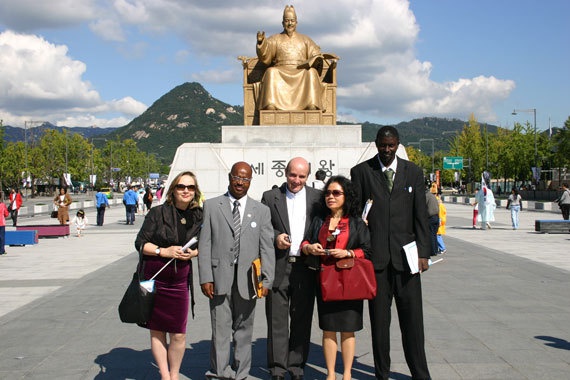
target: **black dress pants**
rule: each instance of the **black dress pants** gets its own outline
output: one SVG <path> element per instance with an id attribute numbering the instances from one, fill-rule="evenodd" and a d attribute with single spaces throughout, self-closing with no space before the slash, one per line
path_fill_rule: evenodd
<path id="1" fill-rule="evenodd" d="M 294 263 L 287 263 L 288 283 L 278 288 L 273 288 L 269 293 L 266 299 L 266 314 L 268 327 L 267 354 L 268 368 L 272 376 L 285 376 L 288 371 L 293 376 L 303 376 L 305 366 L 309 352 L 312 320 L 315 300 L 316 280 L 317 272 L 308 268 L 302 261 Z"/>
<path id="2" fill-rule="evenodd" d="M 420 275 L 397 271 L 389 264 L 387 268 L 376 272 L 376 277 L 378 290 L 376 298 L 369 301 L 369 310 L 371 323 L 373 350 L 376 379 L 389 379 L 390 371 L 390 338 L 391 306 L 393 297 L 396 303 L 405 357 L 413 379 L 430 379 L 424 345 L 424 335 L 422 297 Z"/>

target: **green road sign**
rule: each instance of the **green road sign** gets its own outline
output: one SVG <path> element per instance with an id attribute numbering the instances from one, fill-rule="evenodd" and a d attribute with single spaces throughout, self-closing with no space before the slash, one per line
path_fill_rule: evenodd
<path id="1" fill-rule="evenodd" d="M 443 169 L 446 169 L 459 170 L 463 169 L 463 157 L 443 157 Z"/>

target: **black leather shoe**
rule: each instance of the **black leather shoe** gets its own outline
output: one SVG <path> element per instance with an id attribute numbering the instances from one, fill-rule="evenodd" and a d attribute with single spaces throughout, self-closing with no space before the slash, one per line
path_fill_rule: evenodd
<path id="1" fill-rule="evenodd" d="M 283 380 L 285 379 L 284 376 L 275 375 L 270 378 L 273 380 Z"/>

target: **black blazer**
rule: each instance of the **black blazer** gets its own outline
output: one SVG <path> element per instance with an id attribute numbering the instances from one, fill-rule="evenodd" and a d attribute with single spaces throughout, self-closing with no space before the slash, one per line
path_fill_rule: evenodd
<path id="1" fill-rule="evenodd" d="M 283 233 L 290 235 L 290 225 L 288 217 L 286 197 L 286 183 L 284 183 L 278 188 L 264 192 L 262 197 L 261 202 L 270 208 L 272 225 L 274 230 L 274 241 L 276 241 L 277 236 Z M 312 219 L 319 211 L 319 206 L 322 192 L 311 187 L 305 185 L 306 193 L 306 218 L 304 230 L 304 235 L 306 234 Z M 285 250 L 278 249 L 275 245 L 276 264 L 275 262 L 275 276 L 273 284 L 274 289 L 280 287 L 285 277 L 287 268 L 287 260 L 289 253 L 289 249 Z"/>
<path id="2" fill-rule="evenodd" d="M 139 252 L 147 241 L 162 247 L 167 247 L 179 244 L 183 245 L 193 237 L 198 235 L 202 224 L 203 214 L 202 208 L 194 208 L 192 211 L 192 220 L 187 221 L 192 227 L 186 233 L 186 238 L 184 242 L 179 242 L 177 223 L 178 216 L 175 207 L 170 204 L 165 203 L 150 209 L 136 238 L 135 243 L 135 247 Z"/>
<path id="3" fill-rule="evenodd" d="M 367 226 L 361 218 L 349 217 L 349 235 L 346 248 L 347 250 L 359 248 L 363 250 L 365 257 L 370 260 L 371 258 L 370 235 Z M 324 222 L 325 217 L 321 216 L 315 216 L 312 221 L 308 231 L 305 236 L 304 241 L 307 241 L 312 244 L 318 242 L 318 238 L 319 232 Z M 314 269 L 318 268 L 320 263 L 319 256 L 310 255 L 309 258 L 316 258 L 316 260 L 309 265 Z"/>
<path id="4" fill-rule="evenodd" d="M 351 168 L 351 179 L 354 184 L 362 206 L 369 199 L 373 199 L 373 204 L 368 215 L 368 226 L 370 231 L 372 252 L 371 259 L 376 270 L 385 269 L 390 262 L 397 271 L 410 271 L 402 247 L 415 240 L 418 248 L 418 254 L 420 258 L 429 258 L 431 251 L 423 172 L 419 167 L 412 163 L 399 157 L 392 192 L 388 192 L 387 181 L 382 171 L 378 156 L 374 157 Z"/>

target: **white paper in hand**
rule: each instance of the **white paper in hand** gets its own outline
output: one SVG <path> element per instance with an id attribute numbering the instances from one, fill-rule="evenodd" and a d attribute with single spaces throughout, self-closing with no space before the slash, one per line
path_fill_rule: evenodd
<path id="1" fill-rule="evenodd" d="M 368 221 L 367 220 L 368 215 L 373 203 L 373 201 L 372 199 L 368 199 L 365 204 L 362 214 L 362 218 L 364 221 Z"/>
<path id="2" fill-rule="evenodd" d="M 413 242 L 406 244 L 403 248 L 405 252 L 407 261 L 411 271 L 411 275 L 419 272 L 419 263 L 417 246 L 416 241 L 413 241 Z"/>
<path id="3" fill-rule="evenodd" d="M 189 248 L 198 242 L 198 238 L 196 236 L 192 238 L 191 239 L 191 240 L 186 243 L 182 248 L 182 251 L 187 251 L 185 250 Z"/>
<path id="4" fill-rule="evenodd" d="M 149 292 L 152 293 L 154 290 L 154 280 L 148 280 L 146 281 L 142 281 L 140 282 L 140 286 L 144 288 Z"/>

